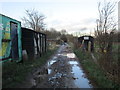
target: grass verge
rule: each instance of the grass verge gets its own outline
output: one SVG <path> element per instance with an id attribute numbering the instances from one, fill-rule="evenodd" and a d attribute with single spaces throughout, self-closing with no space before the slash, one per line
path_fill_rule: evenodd
<path id="1" fill-rule="evenodd" d="M 98 88 L 120 88 L 120 85 L 115 84 L 113 81 L 109 80 L 101 68 L 93 62 L 92 58 L 89 52 L 83 52 L 79 49 L 73 51 L 75 52 L 75 53 L 79 59 L 82 66 L 86 73 L 88 77 L 91 81 L 94 86 Z"/>
<path id="2" fill-rule="evenodd" d="M 56 46 L 56 48 L 49 50 L 43 55 L 38 59 L 34 60 L 25 61 L 22 63 L 11 62 L 7 62 L 3 63 L 2 68 L 2 88 L 14 88 L 18 85 L 16 84 L 22 83 L 25 79 L 25 78 L 28 74 L 30 72 L 35 68 L 39 67 L 45 64 L 48 59 L 49 59 L 51 55 L 53 55 L 58 48 Z"/>

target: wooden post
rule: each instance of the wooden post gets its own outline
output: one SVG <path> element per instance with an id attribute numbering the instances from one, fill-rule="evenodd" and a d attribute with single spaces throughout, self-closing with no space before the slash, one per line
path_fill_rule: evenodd
<path id="1" fill-rule="evenodd" d="M 46 42 L 47 38 L 45 34 L 45 52 L 47 52 L 47 42 L 46 44 L 47 40 Z"/>
<path id="2" fill-rule="evenodd" d="M 89 41 L 88 44 L 88 51 L 91 52 L 91 41 Z"/>

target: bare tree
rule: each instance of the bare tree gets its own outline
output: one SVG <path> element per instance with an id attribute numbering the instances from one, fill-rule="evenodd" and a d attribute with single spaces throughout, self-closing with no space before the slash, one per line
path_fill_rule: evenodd
<path id="1" fill-rule="evenodd" d="M 100 32 L 101 30 L 102 33 L 106 33 L 110 30 L 114 30 L 116 25 L 115 21 L 114 23 L 114 18 L 113 13 L 114 15 L 115 7 L 116 3 L 106 2 L 106 0 L 104 2 L 104 3 L 99 2 L 98 5 L 99 19 L 97 19 L 97 21 L 99 24 L 98 28 Z"/>
<path id="2" fill-rule="evenodd" d="M 114 56 L 118 54 L 119 55 L 117 50 L 114 50 L 116 49 L 112 47 L 113 43 L 117 37 L 117 35 L 115 33 L 116 27 L 116 23 L 114 18 L 115 18 L 114 14 L 115 8 L 116 3 L 114 2 L 108 2 L 105 0 L 104 1 L 103 3 L 99 2 L 98 5 L 99 18 L 96 21 L 96 25 L 97 23 L 96 27 L 97 27 L 95 32 L 96 38 L 97 43 L 101 52 L 99 53 L 99 57 L 98 62 L 101 67 L 104 71 L 106 71 L 107 74 L 106 75 L 116 82 L 120 83 L 119 82 L 120 80 L 118 76 L 120 75 L 119 70 L 120 65 L 119 64 L 119 60 Z"/>
<path id="3" fill-rule="evenodd" d="M 45 25 L 44 22 L 45 16 L 42 14 L 41 14 L 37 11 L 33 9 L 34 10 L 25 10 L 26 14 L 26 18 L 25 15 L 22 19 L 24 28 L 25 27 L 31 28 L 36 31 L 40 31 L 44 30 Z"/>
<path id="4" fill-rule="evenodd" d="M 67 31 L 64 29 L 62 29 L 61 32 L 61 34 L 67 34 Z"/>
<path id="5" fill-rule="evenodd" d="M 110 2 L 108 2 L 105 0 L 104 1 L 103 3 L 99 2 L 98 5 L 99 18 L 96 20 L 97 26 L 95 33 L 95 35 L 97 38 L 97 40 L 99 44 L 101 50 L 103 53 L 104 50 L 109 48 L 110 49 L 109 47 L 111 47 L 110 43 L 111 45 L 111 38 L 112 40 L 111 36 L 113 33 L 115 29 L 116 31 L 116 25 L 113 14 L 114 14 L 115 8 L 116 3 L 112 2 L 114 3 Z"/>

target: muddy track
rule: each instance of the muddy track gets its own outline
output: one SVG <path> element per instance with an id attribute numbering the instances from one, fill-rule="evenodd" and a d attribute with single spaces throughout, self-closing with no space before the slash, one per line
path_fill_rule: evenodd
<path id="1" fill-rule="evenodd" d="M 86 76 L 83 72 L 83 71 L 80 65 L 76 56 L 73 52 L 70 46 L 68 45 L 62 45 L 53 57 L 51 57 L 45 65 L 41 68 L 36 71 L 32 74 L 32 78 L 29 80 L 31 84 L 30 83 L 31 87 L 32 88 L 92 88 L 92 86 Z"/>

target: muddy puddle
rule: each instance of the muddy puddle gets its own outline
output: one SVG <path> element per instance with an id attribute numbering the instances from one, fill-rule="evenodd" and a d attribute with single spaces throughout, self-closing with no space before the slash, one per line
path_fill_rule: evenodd
<path id="1" fill-rule="evenodd" d="M 49 67 L 48 69 L 48 74 L 51 74 L 51 70 L 52 71 Z"/>
<path id="2" fill-rule="evenodd" d="M 83 71 L 79 65 L 80 64 L 76 61 L 69 61 L 68 63 L 70 64 L 72 68 L 72 72 L 70 73 L 73 73 L 74 81 L 75 84 L 77 88 L 92 88 L 92 86 L 89 81 L 86 77 L 84 73 L 83 72 Z"/>
<path id="3" fill-rule="evenodd" d="M 46 67 L 48 67 L 48 74 L 51 74 L 52 70 L 50 67 L 52 66 L 50 65 L 53 65 L 56 61 L 57 63 L 57 57 L 55 56 L 49 61 L 48 62 Z"/>
<path id="4" fill-rule="evenodd" d="M 75 54 L 73 53 L 67 53 L 67 58 L 76 58 Z"/>
<path id="5" fill-rule="evenodd" d="M 48 67 L 55 63 L 57 60 L 55 56 L 53 59 L 48 62 Z M 55 59 L 54 60 L 54 58 L 55 58 Z"/>
<path id="6" fill-rule="evenodd" d="M 42 67 L 40 71 L 39 69 L 37 73 L 36 71 L 35 77 L 34 82 L 39 82 L 35 84 L 38 84 L 34 86 L 36 86 L 36 88 L 44 87 L 43 88 L 49 87 L 48 88 L 50 87 L 55 88 L 63 88 L 61 87 L 66 88 L 66 87 L 69 88 L 92 88 L 92 86 L 87 78 L 84 73 L 81 67 L 80 68 L 80 64 L 78 63 L 76 55 L 74 53 L 70 52 L 69 48 L 66 47 L 68 46 L 63 45 L 65 46 L 61 46 L 56 54 L 49 60 L 48 61 L 42 70 Z"/>

